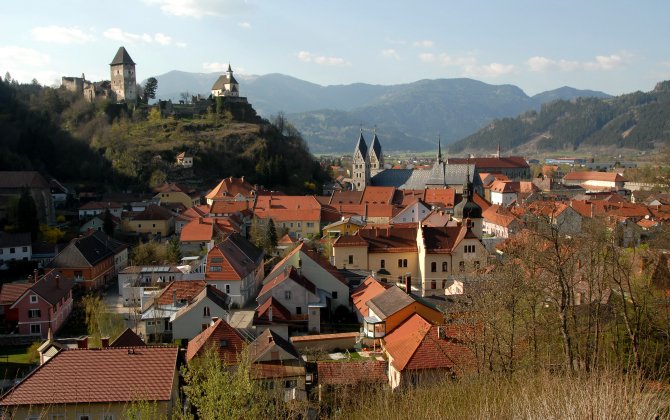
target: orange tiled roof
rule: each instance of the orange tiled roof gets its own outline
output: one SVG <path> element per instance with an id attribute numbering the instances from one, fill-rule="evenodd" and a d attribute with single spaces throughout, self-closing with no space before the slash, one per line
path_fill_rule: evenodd
<path id="1" fill-rule="evenodd" d="M 455 190 L 452 188 L 438 189 L 433 188 L 425 190 L 425 197 L 424 201 L 429 204 L 432 204 L 444 207 L 445 208 L 453 208 L 455 204 Z"/>
<path id="2" fill-rule="evenodd" d="M 321 206 L 314 196 L 298 196 L 276 195 L 257 196 L 254 212 L 256 216 L 263 219 L 272 218 L 275 222 L 292 221 L 320 221 L 321 211 Z"/>
<path id="3" fill-rule="evenodd" d="M 368 186 L 363 190 L 363 195 L 361 199 L 361 203 L 376 204 L 389 204 L 392 202 L 396 189 L 395 187 Z"/>
<path id="4" fill-rule="evenodd" d="M 293 266 L 289 266 L 287 269 L 264 284 L 261 290 L 258 294 L 259 299 L 278 285 L 289 279 L 302 287 L 311 293 L 316 295 L 316 286 L 310 281 L 299 273 Z"/>
<path id="5" fill-rule="evenodd" d="M 238 234 L 231 234 L 223 241 L 209 251 L 208 256 L 208 265 L 205 277 L 208 280 L 242 280 L 257 269 L 262 263 L 262 251 L 257 248 L 252 244 Z M 221 263 L 213 263 L 212 258 L 222 258 Z M 211 271 L 214 265 L 221 267 L 221 271 Z"/>
<path id="6" fill-rule="evenodd" d="M 380 360 L 372 360 L 368 361 L 351 361 L 329 362 L 317 362 L 317 368 L 319 384 L 330 385 L 352 385 L 364 383 L 384 383 L 388 381 L 386 374 L 386 361 Z"/>
<path id="7" fill-rule="evenodd" d="M 180 234 L 180 242 L 204 242 L 209 241 L 213 238 L 214 232 L 212 219 L 201 218 L 194 219 L 190 221 L 185 225 L 183 227 Z"/>
<path id="8" fill-rule="evenodd" d="M 214 201 L 209 210 L 209 214 L 230 214 L 247 210 L 251 208 L 251 204 L 247 199 L 242 201 Z"/>
<path id="9" fill-rule="evenodd" d="M 23 282 L 14 282 L 10 283 L 6 283 L 2 285 L 0 293 L 0 305 L 11 305 L 15 303 L 18 298 L 22 296 L 25 291 L 29 289 L 32 285 L 31 283 Z"/>
<path id="10" fill-rule="evenodd" d="M 384 338 L 384 349 L 392 358 L 392 365 L 398 370 L 447 369 L 451 371 L 461 372 L 470 369 L 474 363 L 474 358 L 470 350 L 463 342 L 464 335 L 462 330 L 463 326 L 456 325 L 440 326 L 446 338 L 440 338 L 438 331 L 438 326 L 432 324 L 418 314 L 414 314 Z"/>
<path id="11" fill-rule="evenodd" d="M 368 316 L 369 310 L 367 302 L 380 294 L 389 288 L 393 286 L 391 283 L 383 283 L 370 276 L 361 283 L 351 294 L 351 298 L 354 305 L 362 316 Z"/>
<path id="12" fill-rule="evenodd" d="M 255 193 L 255 187 L 243 179 L 244 177 L 239 178 L 229 177 L 224 179 L 205 196 L 207 199 L 214 200 L 232 198 L 238 195 L 241 195 L 245 197 L 252 197 Z"/>
<path id="13" fill-rule="evenodd" d="M 482 215 L 485 220 L 490 223 L 505 227 L 509 227 L 513 222 L 517 221 L 517 219 L 511 212 L 507 212 L 498 205 L 493 205 L 484 211 Z"/>
<path id="14" fill-rule="evenodd" d="M 191 340 L 188 344 L 186 356 L 187 361 L 191 360 L 195 357 L 202 354 L 210 346 L 215 346 L 221 359 L 225 362 L 233 363 L 237 361 L 239 353 L 241 353 L 245 345 L 245 342 L 239 332 L 222 319 L 218 319 L 215 323 L 207 328 Z"/>
<path id="15" fill-rule="evenodd" d="M 620 182 L 624 182 L 627 180 L 622 176 L 615 172 L 607 172 L 585 171 L 579 172 L 571 172 L 565 175 L 563 179 L 571 181 L 599 181 Z"/>
<path id="16" fill-rule="evenodd" d="M 256 315 L 257 319 L 269 322 L 269 311 L 272 307 L 273 318 L 273 322 L 282 321 L 289 321 L 291 317 L 290 311 L 286 308 L 278 301 L 271 297 L 264 302 L 256 309 Z"/>
<path id="17" fill-rule="evenodd" d="M 190 302 L 194 298 L 206 287 L 207 283 L 201 280 L 179 280 L 169 283 L 153 300 L 159 305 L 171 305 L 176 292 L 176 298 L 177 302 L 182 301 Z"/>
<path id="18" fill-rule="evenodd" d="M 519 156 L 508 156 L 506 157 L 503 156 L 499 157 L 484 157 L 462 158 L 448 158 L 448 164 L 474 164 L 479 169 L 511 168 L 527 168 L 529 166 L 525 159 Z"/>
<path id="19" fill-rule="evenodd" d="M 0 406 L 71 404 L 126 402 L 141 400 L 150 401 L 167 401 L 171 399 L 176 372 L 178 347 L 150 347 L 116 348 L 109 347 L 102 349 L 73 349 L 61 350 L 47 362 L 39 367 L 1 398 Z"/>

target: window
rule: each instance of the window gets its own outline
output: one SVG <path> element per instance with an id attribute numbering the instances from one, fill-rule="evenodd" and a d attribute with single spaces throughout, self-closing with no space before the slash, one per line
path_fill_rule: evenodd
<path id="1" fill-rule="evenodd" d="M 290 300 L 291 298 L 291 291 L 285 291 L 284 296 L 285 300 Z"/>
<path id="2" fill-rule="evenodd" d="M 314 227 L 314 223 L 312 222 L 306 222 L 306 226 L 309 228 L 310 228 Z"/>
<path id="3" fill-rule="evenodd" d="M 214 266 L 210 266 L 210 272 L 220 272 L 222 271 L 222 267 L 217 265 L 212 265 Z"/>
<path id="4" fill-rule="evenodd" d="M 52 420 L 65 420 L 65 414 L 52 414 L 51 419 Z"/>
<path id="5" fill-rule="evenodd" d="M 437 288 L 437 284 L 436 280 L 431 280 L 431 289 L 433 289 L 433 290 Z"/>
<path id="6" fill-rule="evenodd" d="M 332 291 L 331 295 L 332 297 L 332 299 L 336 299 L 338 298 L 338 294 L 337 291 Z"/>
<path id="7" fill-rule="evenodd" d="M 16 251 L 14 247 L 11 247 L 10 250 L 10 254 L 14 254 Z"/>
<path id="8" fill-rule="evenodd" d="M 27 246 L 23 246 L 25 247 L 22 247 L 22 252 L 24 252 L 24 253 L 28 251 L 28 247 Z"/>
<path id="9" fill-rule="evenodd" d="M 296 306 L 296 315 L 301 315 L 302 313 L 302 309 L 299 305 L 297 308 Z"/>
<path id="10" fill-rule="evenodd" d="M 76 271 L 74 271 L 74 275 L 75 279 L 81 281 L 83 278 L 83 272 L 78 270 Z"/>
<path id="11" fill-rule="evenodd" d="M 221 348 L 225 348 L 228 347 L 228 341 L 226 340 L 220 340 L 219 344 Z"/>
<path id="12" fill-rule="evenodd" d="M 39 324 L 30 324 L 30 333 L 33 334 L 41 334 L 41 325 Z"/>
<path id="13" fill-rule="evenodd" d="M 403 267 L 407 267 L 408 261 L 407 259 L 403 259 Z"/>
<path id="14" fill-rule="evenodd" d="M 401 268 L 402 268 L 402 259 L 398 259 L 398 267 Z"/>
<path id="15" fill-rule="evenodd" d="M 297 380 L 286 380 L 284 385 L 286 389 L 287 388 L 293 388 L 297 387 Z"/>
<path id="16" fill-rule="evenodd" d="M 30 303 L 33 304 L 38 302 L 38 298 L 37 295 L 31 295 L 30 298 Z"/>
<path id="17" fill-rule="evenodd" d="M 448 264 L 447 262 L 443 262 L 442 265 L 442 272 L 447 272 L 448 270 Z"/>
<path id="18" fill-rule="evenodd" d="M 464 248 L 464 253 L 474 253 L 475 251 L 475 245 L 465 245 Z"/>
<path id="19" fill-rule="evenodd" d="M 210 316 L 210 308 L 207 306 L 206 305 L 203 309 L 203 316 Z"/>
<path id="20" fill-rule="evenodd" d="M 385 261 L 383 258 L 380 262 L 380 267 L 381 269 L 385 269 Z"/>
<path id="21" fill-rule="evenodd" d="M 436 272 L 437 270 L 437 263 L 435 262 L 431 262 L 431 272 Z"/>
<path id="22" fill-rule="evenodd" d="M 91 420 L 91 416 L 87 414 L 79 414 L 77 418 L 79 419 L 77 420 Z"/>
<path id="23" fill-rule="evenodd" d="M 205 331 L 208 327 L 208 324 L 201 324 L 201 331 Z"/>
<path id="24" fill-rule="evenodd" d="M 154 228 L 157 226 L 154 224 L 152 224 L 152 227 Z"/>
<path id="25" fill-rule="evenodd" d="M 459 261 L 459 271 L 463 272 L 465 269 L 465 264 L 462 260 L 460 263 Z"/>
<path id="26" fill-rule="evenodd" d="M 39 309 L 30 309 L 28 312 L 28 313 L 29 318 L 40 318 L 41 316 L 41 310 Z"/>
<path id="27" fill-rule="evenodd" d="M 353 264 L 354 259 L 353 255 L 349 255 L 348 258 L 348 264 Z"/>
<path id="28" fill-rule="evenodd" d="M 225 287 L 225 293 L 229 294 L 230 292 L 230 285 L 226 284 Z"/>
<path id="29" fill-rule="evenodd" d="M 212 264 L 219 264 L 223 262 L 223 259 L 220 257 L 212 257 L 210 261 L 211 261 Z"/>

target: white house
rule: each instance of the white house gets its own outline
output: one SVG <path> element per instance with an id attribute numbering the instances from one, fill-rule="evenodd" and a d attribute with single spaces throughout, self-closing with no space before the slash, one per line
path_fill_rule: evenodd
<path id="1" fill-rule="evenodd" d="M 228 307 L 231 302 L 225 294 L 212 285 L 207 285 L 189 304 L 181 308 L 170 317 L 170 321 L 172 325 L 172 335 L 173 339 L 191 339 L 206 329 L 210 324 L 213 318 L 217 318 L 228 320 L 229 316 Z"/>
<path id="2" fill-rule="evenodd" d="M 626 180 L 623 176 L 616 172 L 600 172 L 584 171 L 582 172 L 573 172 L 566 174 L 563 178 L 563 183 L 566 185 L 581 185 L 587 189 L 591 188 L 596 189 L 614 189 L 618 190 L 624 188 Z"/>
<path id="3" fill-rule="evenodd" d="M 404 208 L 401 212 L 391 219 L 390 224 L 409 223 L 417 223 L 424 220 L 431 212 L 431 208 L 426 204 L 420 200 L 418 200 Z"/>
<path id="4" fill-rule="evenodd" d="M 28 261 L 32 258 L 31 233 L 7 233 L 0 230 L 0 268 L 5 267 L 6 262 L 15 261 Z"/>

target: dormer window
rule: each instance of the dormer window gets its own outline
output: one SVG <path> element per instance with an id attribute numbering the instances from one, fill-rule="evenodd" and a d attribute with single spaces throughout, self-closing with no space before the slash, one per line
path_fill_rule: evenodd
<path id="1" fill-rule="evenodd" d="M 37 295 L 30 295 L 30 303 L 33 304 L 38 302 L 38 298 Z"/>

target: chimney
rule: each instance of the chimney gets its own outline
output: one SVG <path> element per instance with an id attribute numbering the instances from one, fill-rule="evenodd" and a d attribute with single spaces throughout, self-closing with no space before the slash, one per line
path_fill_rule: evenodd
<path id="1" fill-rule="evenodd" d="M 273 320 L 273 309 L 271 305 L 268 310 L 268 318 L 269 322 L 272 322 Z"/>
<path id="2" fill-rule="evenodd" d="M 411 275 L 407 274 L 405 278 L 405 282 L 406 292 L 407 294 L 411 294 Z"/>
<path id="3" fill-rule="evenodd" d="M 198 224 L 202 224 L 203 223 L 203 219 L 204 218 L 200 217 L 198 219 Z"/>
<path id="4" fill-rule="evenodd" d="M 241 182 L 244 182 L 244 178 L 245 178 L 243 174 L 241 177 Z"/>
<path id="5" fill-rule="evenodd" d="M 173 306 L 176 306 L 177 304 L 177 292 L 175 289 L 173 292 Z"/>
<path id="6" fill-rule="evenodd" d="M 108 348 L 110 343 L 110 337 L 102 337 L 101 340 L 101 347 L 104 348 Z"/>
<path id="7" fill-rule="evenodd" d="M 59 287 L 60 289 L 60 276 L 58 273 L 55 277 L 55 282 L 57 290 Z"/>
<path id="8" fill-rule="evenodd" d="M 82 336 L 77 339 L 77 348 L 80 349 L 87 349 L 88 347 L 88 337 L 86 336 Z"/>
<path id="9" fill-rule="evenodd" d="M 35 283 L 37 282 L 39 278 L 39 274 L 37 269 L 34 269 L 33 272 L 33 282 Z"/>

